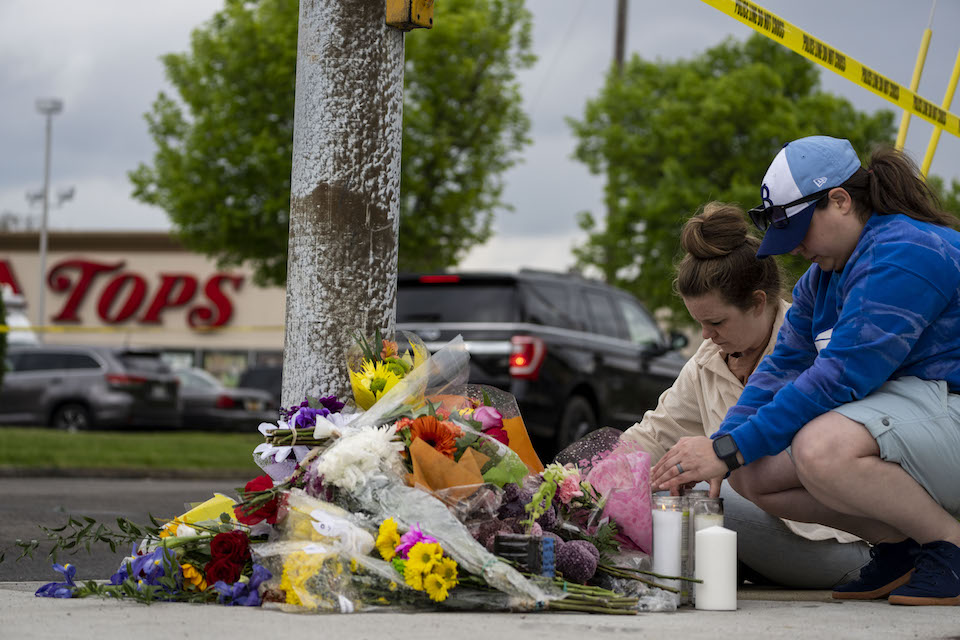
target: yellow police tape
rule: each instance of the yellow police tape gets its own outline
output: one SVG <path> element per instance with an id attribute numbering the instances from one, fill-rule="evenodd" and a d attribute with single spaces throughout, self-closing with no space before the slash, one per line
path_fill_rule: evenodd
<path id="1" fill-rule="evenodd" d="M 865 88 L 903 109 L 926 120 L 942 130 L 960 137 L 960 117 L 941 108 L 905 87 L 895 82 L 756 4 L 747 0 L 702 0 L 707 4 L 743 23 L 776 42 Z"/>
<path id="2" fill-rule="evenodd" d="M 121 327 L 99 326 L 63 326 L 59 325 L 41 326 L 15 327 L 0 324 L 0 334 L 16 332 L 18 331 L 40 333 L 106 333 L 163 332 L 169 333 L 178 331 L 182 332 L 186 331 L 200 333 L 208 333 L 228 331 L 233 332 L 252 332 L 283 331 L 285 326 L 279 325 L 223 326 L 213 327 L 187 327 L 179 330 L 161 326 L 133 326 Z"/>

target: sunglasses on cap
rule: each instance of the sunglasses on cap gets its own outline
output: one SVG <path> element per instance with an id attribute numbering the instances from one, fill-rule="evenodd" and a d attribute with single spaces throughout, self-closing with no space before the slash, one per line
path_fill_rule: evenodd
<path id="1" fill-rule="evenodd" d="M 789 220 L 786 212 L 788 208 L 801 204 L 815 201 L 827 195 L 834 188 L 831 188 L 814 193 L 784 205 L 758 206 L 748 211 L 751 220 L 760 231 L 766 231 L 771 225 L 777 229 L 782 229 L 788 226 Z"/>

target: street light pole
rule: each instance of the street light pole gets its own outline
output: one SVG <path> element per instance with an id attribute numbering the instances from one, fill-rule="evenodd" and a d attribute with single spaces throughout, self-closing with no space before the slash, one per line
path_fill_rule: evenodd
<path id="1" fill-rule="evenodd" d="M 62 100 L 55 98 L 37 99 L 36 104 L 37 111 L 46 117 L 43 198 L 39 251 L 40 267 L 40 284 L 37 302 L 37 326 L 46 326 L 45 309 L 46 264 L 48 239 L 47 235 L 48 223 L 51 145 L 52 133 L 52 117 L 62 111 L 63 105 Z M 44 341 L 44 333 L 41 329 L 38 333 L 40 341 Z"/>

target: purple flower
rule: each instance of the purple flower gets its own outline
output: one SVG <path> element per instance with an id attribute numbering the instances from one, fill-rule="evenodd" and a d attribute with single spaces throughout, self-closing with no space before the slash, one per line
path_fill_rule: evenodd
<path id="1" fill-rule="evenodd" d="M 261 583 L 271 578 L 272 574 L 263 566 L 255 564 L 249 582 L 238 581 L 231 585 L 221 581 L 216 582 L 212 587 L 220 594 L 219 603 L 229 606 L 260 606 L 261 600 L 258 590 Z"/>
<path id="2" fill-rule="evenodd" d="M 317 398 L 316 402 L 320 404 L 322 409 L 326 409 L 328 413 L 323 415 L 340 412 L 344 408 L 345 404 L 338 401 L 337 396 L 333 395 Z M 306 409 L 310 409 L 310 401 L 307 396 L 300 404 L 285 408 L 281 407 L 279 410 L 280 418 L 285 421 L 292 419 L 297 412 Z M 304 426 L 314 426 L 312 423 Z"/>
<path id="3" fill-rule="evenodd" d="M 301 407 L 294 418 L 293 428 L 307 428 L 315 426 L 317 416 L 321 416 L 325 417 L 331 414 L 330 410 L 323 407 L 317 409 L 306 407 Z"/>
<path id="4" fill-rule="evenodd" d="M 409 531 L 401 536 L 400 541 L 400 545 L 396 547 L 396 554 L 405 559 L 410 549 L 416 544 L 420 542 L 429 543 L 436 543 L 437 540 L 423 533 L 420 528 L 419 523 L 416 523 Z"/>
<path id="5" fill-rule="evenodd" d="M 317 400 L 321 405 L 332 413 L 338 413 L 345 407 L 345 403 L 339 401 L 336 395 L 331 395 L 322 397 Z"/>
<path id="6" fill-rule="evenodd" d="M 34 594 L 38 597 L 71 598 L 76 587 L 73 578 L 76 572 L 76 567 L 69 563 L 65 565 L 57 564 L 53 565 L 54 570 L 62 574 L 66 581 L 61 583 L 53 582 L 41 586 Z"/>
<path id="7" fill-rule="evenodd" d="M 159 578 L 165 575 L 164 565 L 169 565 L 176 568 L 177 579 L 182 575 L 174 552 L 164 547 L 160 547 L 147 555 L 138 556 L 131 561 L 125 561 L 118 571 L 111 576 L 110 585 L 118 585 L 131 578 L 148 585 L 157 585 Z"/>

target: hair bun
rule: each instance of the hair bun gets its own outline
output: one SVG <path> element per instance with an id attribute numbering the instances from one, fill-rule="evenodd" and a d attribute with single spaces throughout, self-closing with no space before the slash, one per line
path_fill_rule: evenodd
<path id="1" fill-rule="evenodd" d="M 754 240 L 749 234 L 748 226 L 739 207 L 716 202 L 706 204 L 703 211 L 694 216 L 684 225 L 681 235 L 681 244 L 684 251 L 696 259 L 708 259 L 726 256 Z"/>

